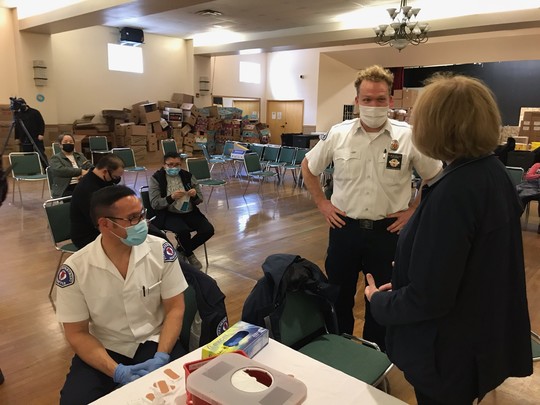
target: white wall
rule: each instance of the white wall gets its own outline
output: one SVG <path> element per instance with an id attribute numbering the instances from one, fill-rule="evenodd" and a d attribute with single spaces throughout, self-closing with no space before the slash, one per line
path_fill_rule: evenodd
<path id="1" fill-rule="evenodd" d="M 2 55 L 0 63 L 0 104 L 9 104 L 9 97 L 18 96 L 18 88 L 17 71 L 15 53 L 14 33 L 10 9 L 0 7 L 0 55 Z"/>
<path id="2" fill-rule="evenodd" d="M 54 81 L 50 85 L 57 88 L 59 104 L 58 123 L 70 123 L 84 114 L 96 114 L 96 121 L 103 109 L 115 109 L 130 108 L 132 104 L 141 101 L 169 100 L 173 92 L 193 94 L 192 75 L 188 74 L 192 69 L 192 57 L 187 55 L 185 40 L 147 34 L 143 46 L 144 74 L 108 71 L 107 43 L 118 43 L 118 29 L 105 27 L 93 27 L 84 29 L 52 35 L 52 44 L 54 59 Z"/>
<path id="3" fill-rule="evenodd" d="M 213 84 L 211 77 L 211 72 L 212 58 L 203 56 L 194 56 L 194 69 L 193 80 L 194 92 L 195 100 L 194 100 L 197 107 L 204 107 L 212 105 L 212 90 L 205 93 L 200 93 L 200 77 L 203 76 L 208 77 L 210 81 L 210 90 Z"/>
<path id="4" fill-rule="evenodd" d="M 304 125 L 316 125 L 317 131 L 324 131 L 341 120 L 343 104 L 351 104 L 354 99 L 353 81 L 357 70 L 340 61 L 339 52 L 354 50 L 364 66 L 376 63 L 386 66 L 413 66 L 437 64 L 539 59 L 540 28 L 487 36 L 474 35 L 449 38 L 434 38 L 419 47 L 409 47 L 400 53 L 393 49 L 368 46 L 350 46 L 238 56 L 194 57 L 191 41 L 146 34 L 144 47 L 145 71 L 143 75 L 107 71 L 107 42 L 117 43 L 118 33 L 115 28 L 95 27 L 51 35 L 20 33 L 11 11 L 0 7 L 0 52 L 2 59 L 0 66 L 0 104 L 7 104 L 11 95 L 23 96 L 31 105 L 40 109 L 48 124 L 69 123 L 87 113 L 100 114 L 102 109 L 121 109 L 139 101 L 169 99 L 174 92 L 197 94 L 199 76 L 209 76 L 213 95 L 243 98 L 257 98 L 261 100 L 261 120 L 266 121 L 266 100 L 304 100 Z M 262 79 L 260 84 L 239 83 L 239 61 L 260 62 Z M 39 88 L 34 85 L 32 63 L 33 59 L 42 59 L 48 64 L 49 86 Z M 209 93 L 196 99 L 195 104 L 200 107 L 210 105 L 211 97 Z M 40 93 L 46 97 L 44 103 L 38 103 L 35 98 Z"/>
<path id="5" fill-rule="evenodd" d="M 333 125 L 342 121 L 343 115 L 343 106 L 346 104 L 354 104 L 356 93 L 354 86 L 354 82 L 357 74 L 357 70 L 323 54 L 320 55 L 318 98 L 317 108 L 316 127 L 317 131 L 328 131 Z"/>
<path id="6" fill-rule="evenodd" d="M 264 122 L 266 114 L 266 99 L 265 92 L 267 80 L 267 54 L 256 54 L 254 55 L 224 56 L 211 58 L 210 75 L 211 86 L 211 91 L 214 96 L 225 96 L 233 98 L 261 98 L 261 121 Z M 239 65 L 241 61 L 259 63 L 261 67 L 261 83 L 257 84 L 249 83 L 241 83 L 239 80 Z"/>
<path id="7" fill-rule="evenodd" d="M 304 100 L 304 125 L 315 125 L 317 114 L 317 94 L 319 82 L 319 50 L 315 49 L 304 50 L 276 52 L 268 54 L 268 75 L 266 93 L 267 100 Z M 300 78 L 301 74 L 305 78 Z"/>

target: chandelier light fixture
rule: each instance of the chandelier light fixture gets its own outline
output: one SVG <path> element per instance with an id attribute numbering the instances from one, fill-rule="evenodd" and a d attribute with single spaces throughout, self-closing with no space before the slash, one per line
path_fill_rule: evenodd
<path id="1" fill-rule="evenodd" d="M 421 9 L 412 7 L 407 5 L 407 0 L 401 0 L 400 9 L 390 8 L 387 11 L 391 19 L 391 24 L 382 24 L 374 28 L 376 36 L 376 43 L 381 46 L 390 45 L 400 51 L 410 44 L 417 45 L 421 43 L 427 42 L 428 38 L 427 34 L 430 28 L 429 24 L 418 22 L 417 17 Z"/>

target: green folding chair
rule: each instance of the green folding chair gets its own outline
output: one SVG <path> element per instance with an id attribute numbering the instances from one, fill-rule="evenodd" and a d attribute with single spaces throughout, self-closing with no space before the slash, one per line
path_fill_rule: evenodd
<path id="1" fill-rule="evenodd" d="M 61 145 L 58 143 L 54 142 L 53 144 L 52 142 L 52 149 L 53 155 L 56 154 L 60 153 L 62 150 Z"/>
<path id="2" fill-rule="evenodd" d="M 50 198 L 53 198 L 52 193 L 54 182 L 53 170 L 52 170 L 49 165 L 46 169 L 47 182 L 49 191 Z"/>
<path id="3" fill-rule="evenodd" d="M 261 159 L 261 163 L 262 167 L 266 170 L 267 169 L 269 164 L 277 162 L 281 150 L 281 146 L 280 145 L 276 145 L 268 144 L 269 145 L 265 145 L 264 152 L 262 155 Z"/>
<path id="4" fill-rule="evenodd" d="M 299 185 L 299 181 L 301 178 L 301 165 L 304 158 L 306 154 L 309 150 L 309 148 L 297 148 L 294 161 L 292 164 L 286 164 L 283 168 L 283 178 L 284 180 L 287 170 L 290 170 L 293 176 L 293 179 L 296 185 Z"/>
<path id="5" fill-rule="evenodd" d="M 514 186 L 516 186 L 522 182 L 524 173 L 524 169 L 521 167 L 516 167 L 506 166 L 506 170 Z"/>
<path id="6" fill-rule="evenodd" d="M 261 163 L 257 154 L 253 152 L 244 154 L 244 165 L 248 180 L 243 193 L 244 197 L 252 178 L 258 178 L 259 182 L 258 192 L 259 194 L 264 180 L 270 178 L 278 178 L 277 173 L 273 171 L 263 170 Z"/>
<path id="7" fill-rule="evenodd" d="M 106 154 L 111 153 L 108 146 L 108 140 L 106 136 L 89 136 L 88 139 L 91 156 L 91 160 L 93 165 L 94 165 L 98 162 L 100 158 Z"/>
<path id="8" fill-rule="evenodd" d="M 135 189 L 137 184 L 138 176 L 140 172 L 144 172 L 148 184 L 147 171 L 146 166 L 139 166 L 137 165 L 133 150 L 130 148 L 113 148 L 112 153 L 118 156 L 123 160 L 124 164 L 124 172 L 135 172 L 136 174 L 135 181 L 133 187 Z M 125 177 L 124 182 L 125 184 Z"/>
<path id="9" fill-rule="evenodd" d="M 540 336 L 534 332 L 532 330 L 531 333 L 531 339 L 532 351 L 533 361 L 537 361 L 540 360 Z"/>
<path id="10" fill-rule="evenodd" d="M 227 163 L 228 162 L 224 159 L 219 157 L 215 157 L 213 158 L 209 153 L 207 147 L 207 145 L 203 143 L 197 143 L 203 152 L 204 156 L 208 163 L 210 168 L 211 173 L 215 165 L 219 165 L 221 166 L 222 174 L 223 172 L 228 179 L 229 177 L 225 167 Z"/>
<path id="11" fill-rule="evenodd" d="M 278 181 L 282 182 L 281 181 L 281 171 L 288 163 L 289 165 L 294 162 L 297 149 L 296 147 L 285 146 L 281 146 L 279 155 L 276 161 L 267 163 L 267 169 L 275 169 L 278 176 Z"/>
<path id="12" fill-rule="evenodd" d="M 70 210 L 71 196 L 66 197 L 56 198 L 47 200 L 43 205 L 46 215 L 51 236 L 55 249 L 61 253 L 49 292 L 49 298 L 51 296 L 64 254 L 69 253 L 69 254 L 74 253 L 79 249 L 71 242 L 71 229 Z"/>
<path id="13" fill-rule="evenodd" d="M 304 354 L 373 386 L 381 386 L 384 391 L 388 392 L 386 376 L 393 366 L 385 353 L 381 352 L 377 344 L 349 335 L 338 335 L 331 332 L 337 331 L 337 322 L 332 305 L 319 297 L 301 290 L 286 293 L 283 312 L 279 321 L 279 325 L 282 343 L 299 351 Z M 332 322 L 330 326 L 328 322 L 329 318 Z"/>
<path id="14" fill-rule="evenodd" d="M 215 187 L 223 186 L 225 193 L 228 210 L 229 208 L 229 204 L 227 190 L 227 183 L 225 180 L 215 179 L 211 177 L 210 169 L 208 163 L 207 159 L 197 158 L 187 158 L 187 168 L 190 173 L 194 176 L 197 181 L 199 185 L 204 186 L 211 187 L 209 197 L 205 201 L 206 211 Z"/>
<path id="15" fill-rule="evenodd" d="M 149 193 L 149 188 L 147 184 L 139 189 L 139 193 L 143 207 L 147 210 L 147 218 L 152 218 L 156 215 L 151 205 Z M 205 242 L 203 245 L 205 255 L 206 267 L 205 273 L 207 273 L 209 264 L 208 258 L 207 247 Z M 165 229 L 160 229 L 165 233 L 169 232 L 174 234 L 173 230 Z M 178 240 L 177 241 L 179 244 Z"/>
<path id="16" fill-rule="evenodd" d="M 43 181 L 42 193 L 41 197 L 43 198 L 45 186 L 47 179 L 47 175 L 43 172 L 43 168 L 39 156 L 37 152 L 11 152 L 9 155 L 9 159 L 13 181 L 12 205 L 14 203 L 15 187 L 17 183 L 21 204 L 23 204 L 20 182 L 26 181 L 30 182 Z"/>
<path id="17" fill-rule="evenodd" d="M 163 139 L 165 140 L 161 140 L 161 146 L 163 154 L 164 155 L 168 153 L 174 153 L 178 154 L 181 159 L 185 159 L 189 156 L 188 155 L 184 153 L 179 153 L 178 150 L 176 142 L 174 139 Z"/>

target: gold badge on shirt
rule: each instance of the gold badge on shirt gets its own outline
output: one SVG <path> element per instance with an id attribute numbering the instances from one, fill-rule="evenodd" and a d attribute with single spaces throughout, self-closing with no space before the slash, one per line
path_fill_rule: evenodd
<path id="1" fill-rule="evenodd" d="M 399 142 L 397 140 L 393 139 L 390 144 L 390 148 L 393 152 L 394 151 L 398 150 L 399 146 Z"/>
<path id="2" fill-rule="evenodd" d="M 386 165 L 386 169 L 393 170 L 401 170 L 402 165 L 403 155 L 402 154 L 394 153 L 389 153 L 387 159 Z"/>

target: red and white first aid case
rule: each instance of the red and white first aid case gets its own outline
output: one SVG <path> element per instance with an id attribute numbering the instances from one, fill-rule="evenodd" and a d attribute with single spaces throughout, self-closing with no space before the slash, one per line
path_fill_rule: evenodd
<path id="1" fill-rule="evenodd" d="M 306 386 L 306 396 L 303 404 L 312 405 L 326 405 L 330 404 L 351 405 L 406 405 L 402 401 L 342 372 L 317 361 L 274 340 L 270 339 L 267 345 L 252 358 L 257 362 L 282 373 L 293 377 Z M 201 349 L 199 348 L 147 375 L 136 380 L 92 403 L 96 405 L 185 405 L 187 400 L 184 364 L 201 360 Z"/>

